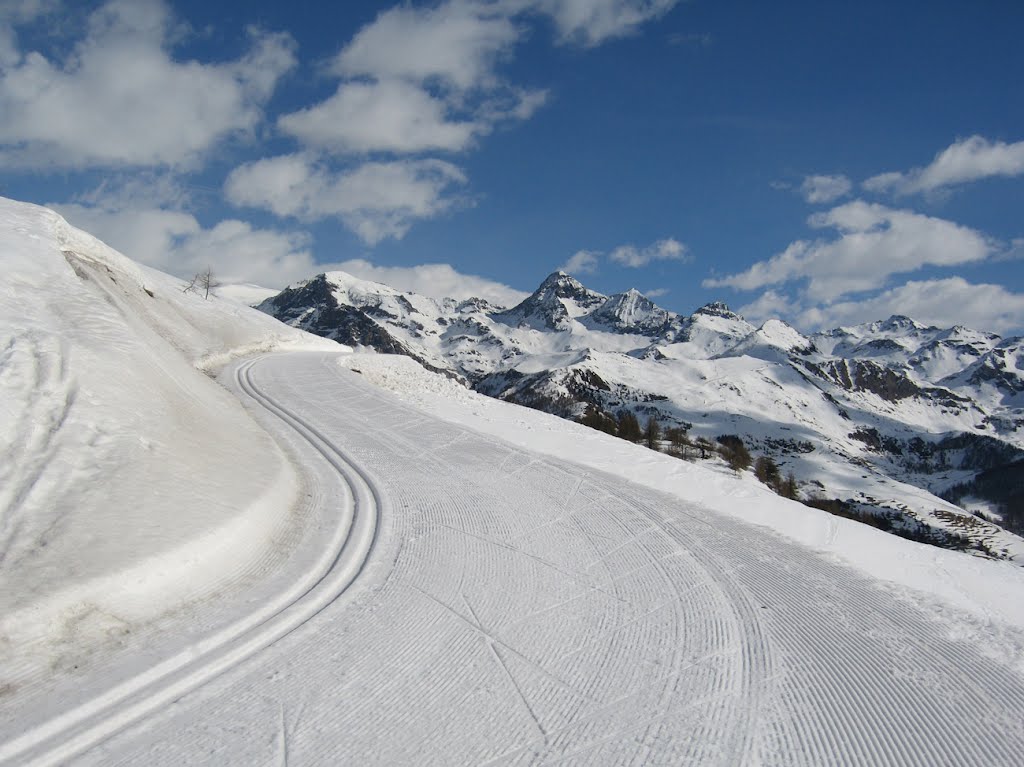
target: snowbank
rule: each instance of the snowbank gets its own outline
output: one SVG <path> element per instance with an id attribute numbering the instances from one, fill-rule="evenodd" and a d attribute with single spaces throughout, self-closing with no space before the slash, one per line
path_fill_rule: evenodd
<path id="1" fill-rule="evenodd" d="M 0 666 L 14 672 L 6 656 L 14 650 L 34 649 L 36 662 L 44 665 L 53 645 L 72 637 L 76 648 L 164 611 L 170 606 L 215 592 L 265 555 L 297 491 L 297 477 L 279 449 L 249 417 L 238 401 L 209 377 L 214 367 L 241 355 L 287 348 L 339 348 L 335 344 L 303 334 L 237 303 L 182 292 L 181 281 L 134 263 L 47 209 L 0 199 L 0 253 L 5 279 L 0 294 L 0 584 Z"/>

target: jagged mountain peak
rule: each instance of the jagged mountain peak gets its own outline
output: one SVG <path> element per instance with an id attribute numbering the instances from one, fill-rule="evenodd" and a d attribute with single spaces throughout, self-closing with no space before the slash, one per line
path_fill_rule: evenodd
<path id="1" fill-rule="evenodd" d="M 695 311 L 692 315 L 703 315 L 720 317 L 728 319 L 743 319 L 739 315 L 733 312 L 725 302 L 719 301 L 715 301 L 706 304 Z"/>
<path id="2" fill-rule="evenodd" d="M 926 331 L 937 331 L 937 327 L 926 325 L 917 321 L 912 318 L 905 315 L 893 314 L 889 318 L 862 326 L 867 332 L 880 333 L 903 333 L 914 334 Z"/>
<path id="3" fill-rule="evenodd" d="M 833 486 L 829 477 L 844 477 L 853 466 L 924 487 L 973 476 L 980 449 L 937 448 L 940 433 L 991 442 L 1011 451 L 1024 449 L 1024 352 L 1020 342 L 962 328 L 936 329 L 902 316 L 806 336 L 781 320 L 769 319 L 757 328 L 721 302 L 713 302 L 684 317 L 661 308 L 634 288 L 605 297 L 563 272 L 554 272 L 525 300 L 511 310 L 498 310 L 477 299 L 439 301 L 334 273 L 320 275 L 281 294 L 263 307 L 284 321 L 345 343 L 409 356 L 484 393 L 575 417 L 597 407 L 612 417 L 624 410 L 656 415 L 667 423 L 690 424 L 702 437 L 734 432 L 763 452 L 785 460 L 801 480 L 821 480 L 823 492 L 846 492 L 843 482 Z M 913 493 L 899 498 L 917 513 L 930 513 Z M 881 479 L 858 503 L 891 491 Z"/>
<path id="4" fill-rule="evenodd" d="M 619 332 L 635 333 L 645 335 L 658 335 L 668 327 L 677 316 L 661 308 L 633 287 L 625 292 L 609 296 L 589 317 L 593 324 L 609 328 Z"/>
<path id="5" fill-rule="evenodd" d="M 562 271 L 556 271 L 548 275 L 530 297 L 537 296 L 553 295 L 561 298 L 575 298 L 579 296 L 604 296 L 588 289 L 581 283 L 570 275 Z"/>
<path id="6" fill-rule="evenodd" d="M 515 326 L 532 326 L 539 329 L 564 330 L 568 328 L 574 318 L 587 314 L 606 300 L 606 296 L 587 288 L 574 278 L 562 271 L 556 271 L 549 275 L 531 295 L 512 309 L 491 315 L 498 321 Z"/>

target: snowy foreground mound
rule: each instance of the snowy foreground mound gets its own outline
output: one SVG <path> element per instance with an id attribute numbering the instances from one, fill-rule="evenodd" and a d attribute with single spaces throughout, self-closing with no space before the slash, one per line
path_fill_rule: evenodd
<path id="1" fill-rule="evenodd" d="M 181 281 L 132 262 L 47 209 L 0 199 L 0 257 L 5 284 L 0 294 L 0 630 L 0 668 L 19 674 L 7 654 L 14 652 L 24 673 L 79 651 L 91 641 L 110 638 L 171 605 L 197 598 L 226 584 L 266 554 L 297 489 L 295 472 L 274 443 L 205 371 L 237 356 L 283 348 L 336 346 L 291 329 L 245 306 L 182 292 Z"/>

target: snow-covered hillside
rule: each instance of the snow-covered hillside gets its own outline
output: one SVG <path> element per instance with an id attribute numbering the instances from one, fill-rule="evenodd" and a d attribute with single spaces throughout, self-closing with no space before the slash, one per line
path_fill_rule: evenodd
<path id="1" fill-rule="evenodd" d="M 238 304 L 183 293 L 180 281 L 137 266 L 43 209 L 0 200 L 0 253 L 10 278 L 0 301 L 4 547 L 0 556 L 0 765 L 335 764 L 342 761 L 447 764 L 515 763 L 931 764 L 1016 764 L 1024 742 L 1017 720 L 1024 701 L 1024 569 L 913 543 L 784 499 L 719 464 L 691 464 L 552 416 L 470 392 L 463 373 L 433 374 L 404 356 L 356 353 L 287 328 Z M 614 303 L 576 295 L 557 277 L 545 306 L 521 315 L 527 328 L 494 325 L 535 358 L 630 363 L 658 358 L 629 355 L 628 321 L 662 327 L 670 347 L 737 335 L 745 323 L 718 305 L 683 324 L 628 293 Z M 349 284 L 347 295 L 379 313 L 420 322 L 438 307 L 465 327 L 498 310 L 478 302 L 438 304 Z M 744 354 L 698 359 L 738 377 L 765 358 Z M 545 310 L 572 337 L 598 339 L 600 348 L 551 345 Z M 785 328 L 766 327 L 756 348 L 795 349 Z M 381 326 L 354 315 L 352 327 L 373 336 Z M 469 361 L 472 344 L 455 345 Z"/>
<path id="2" fill-rule="evenodd" d="M 181 281 L 136 264 L 45 209 L 0 198 L 0 257 L 5 285 L 0 294 L 0 618 L 0 666 L 8 672 L 0 684 L 15 684 L 19 675 L 73 659 L 94 641 L 105 641 L 139 621 L 225 586 L 264 556 L 284 524 L 299 482 L 282 451 L 206 371 L 235 357 L 276 349 L 333 346 L 235 303 L 183 293 Z M 14 662 L 10 653 L 33 646 L 31 658 L 22 652 Z"/>
<path id="3" fill-rule="evenodd" d="M 1024 371 L 1018 366 L 1020 341 L 962 328 L 929 328 L 904 317 L 805 336 L 779 319 L 755 327 L 720 303 L 709 304 L 686 317 L 667 312 L 634 290 L 611 296 L 599 295 L 564 273 L 551 274 L 521 305 L 500 309 L 479 301 L 437 301 L 333 271 L 288 289 L 259 307 L 289 324 L 347 343 L 412 357 L 431 370 L 445 373 L 483 393 L 577 419 L 596 412 L 610 419 L 625 409 L 688 429 L 694 438 L 739 434 L 755 453 L 768 455 L 799 481 L 803 498 L 841 499 L 859 510 L 893 519 L 896 525 L 965 535 L 992 556 L 1024 556 L 1024 543 L 995 524 L 935 495 L 957 486 L 983 492 L 970 483 L 982 473 L 1024 459 Z M 999 519 L 1002 500 L 991 500 L 985 507 L 990 518 Z"/>

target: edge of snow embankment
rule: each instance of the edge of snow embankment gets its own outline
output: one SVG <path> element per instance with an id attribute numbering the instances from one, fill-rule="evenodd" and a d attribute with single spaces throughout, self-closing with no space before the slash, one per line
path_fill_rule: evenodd
<path id="1" fill-rule="evenodd" d="M 276 438 L 289 429 L 300 438 L 307 452 L 322 475 L 316 481 L 323 492 L 323 474 L 332 472 L 345 496 L 341 505 L 332 495 L 332 508 L 343 508 L 329 537 L 314 536 L 320 547 L 319 553 L 304 552 L 306 558 L 314 557 L 300 578 L 289 583 L 288 589 L 258 602 L 259 607 L 245 616 L 188 645 L 151 668 L 0 745 L 0 763 L 28 760 L 38 764 L 59 764 L 240 663 L 249 656 L 292 632 L 346 592 L 363 570 L 377 540 L 381 516 L 387 505 L 372 476 L 311 425 L 261 390 L 251 377 L 251 370 L 263 357 L 238 361 L 222 374 L 222 379 L 239 397 L 247 397 L 272 416 L 258 419 L 265 424 L 278 423 L 268 429 Z M 314 494 L 319 499 L 328 493 Z"/>
<path id="2" fill-rule="evenodd" d="M 656 452 L 548 414 L 534 411 L 480 395 L 424 369 L 411 360 L 393 355 L 353 354 L 339 359 L 339 365 L 358 369 L 366 379 L 435 416 L 540 453 L 562 458 L 666 493 L 719 514 L 739 518 L 839 560 L 873 578 L 935 597 L 942 602 L 988 623 L 993 620 L 1018 630 L 1024 628 L 1024 568 L 913 542 L 779 497 L 765 488 L 747 472 L 742 476 L 712 470 Z M 950 616 L 952 631 L 970 630 Z"/>

